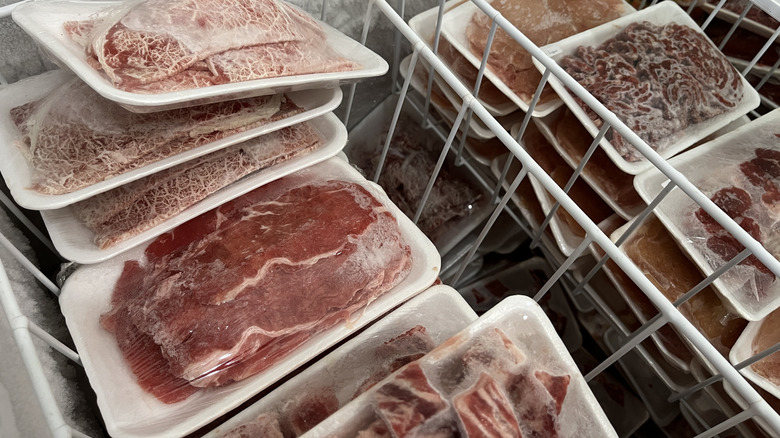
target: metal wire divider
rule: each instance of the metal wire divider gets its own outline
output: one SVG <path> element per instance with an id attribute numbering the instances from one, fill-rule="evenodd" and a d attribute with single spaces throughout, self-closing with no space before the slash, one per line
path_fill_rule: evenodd
<path id="1" fill-rule="evenodd" d="M 412 30 L 398 13 L 385 0 L 377 0 L 372 3 L 412 44 L 413 52 L 405 81 L 400 91 L 402 102 L 405 97 L 415 68 L 421 59 L 455 91 L 462 100 L 456 119 L 445 142 L 440 160 L 430 179 L 426 196 L 436 178 L 444 157 L 450 148 L 462 123 L 475 115 L 489 127 L 522 165 L 522 169 L 500 198 L 496 197 L 497 205 L 452 281 L 456 282 L 501 212 L 506 210 L 510 198 L 527 174 L 532 174 L 557 201 L 540 228 L 534 231 L 534 242 L 538 243 L 556 208 L 563 207 L 587 233 L 583 243 L 568 257 L 534 298 L 538 300 L 561 278 L 584 250 L 594 242 L 607 253 L 578 284 L 577 290 L 586 290 L 587 281 L 611 258 L 642 290 L 659 310 L 659 314 L 630 335 L 622 346 L 586 376 L 589 381 L 636 347 L 650 335 L 666 324 L 671 324 L 708 360 L 717 373 L 703 382 L 672 396 L 671 401 L 679 400 L 721 379 L 726 379 L 747 402 L 748 408 L 721 423 L 711 427 L 699 436 L 706 437 L 721 433 L 750 418 L 756 417 L 775 433 L 780 433 L 780 417 L 752 387 L 738 371 L 745 366 L 780 349 L 777 345 L 733 367 L 676 308 L 699 292 L 730 268 L 753 254 L 776 275 L 780 275 L 780 262 L 704 195 L 699 190 L 573 79 L 554 61 L 484 0 L 471 1 L 491 19 L 493 23 L 479 70 L 476 86 L 473 90 L 466 87 L 436 54 L 445 2 L 440 0 L 435 36 L 431 46 Z M 618 248 L 676 186 L 708 213 L 741 243 L 747 248 L 675 302 L 670 302 Z M 613 243 L 566 193 L 603 136 L 611 129 L 620 134 L 639 150 L 653 165 L 671 180 L 665 188 L 637 217 L 633 224 L 617 242 Z M 555 75 L 566 87 L 596 112 L 605 123 L 579 167 L 563 189 L 532 159 L 521 145 L 521 140 L 542 90 L 551 74 Z M 517 135 L 513 138 L 478 101 L 479 88 L 487 63 L 487 54 L 498 26 L 504 30 L 546 68 Z M 778 28 L 742 74 L 749 72 L 780 33 Z M 495 189 L 498 194 L 509 167 L 508 162 Z M 431 83 L 429 79 L 425 105 L 427 109 L 431 98 Z M 721 0 L 710 15 L 714 17 L 726 2 Z M 747 8 L 734 24 L 734 30 L 747 13 Z M 771 74 L 770 70 L 757 87 L 762 86 Z M 401 107 L 399 103 L 392 124 L 397 120 Z M 697 2 L 693 2 L 688 9 L 689 14 Z"/>
<path id="2" fill-rule="evenodd" d="M 463 101 L 454 124 L 444 138 L 444 148 L 426 190 L 426 198 L 446 156 L 451 150 L 462 157 L 464 147 L 455 145 L 456 135 L 463 125 L 467 131 L 471 117 L 477 116 L 493 132 L 522 165 L 522 170 L 513 181 L 506 181 L 510 163 L 505 164 L 502 176 L 492 185 L 495 209 L 469 251 L 460 259 L 461 266 L 449 281 L 454 285 L 501 212 L 507 212 L 531 234 L 537 244 L 544 240 L 543 231 L 553 216 L 555 208 L 564 208 L 586 230 L 586 238 L 573 254 L 563 259 L 555 273 L 534 298 L 539 299 L 557 282 L 570 282 L 576 285 L 576 291 L 590 295 L 597 302 L 588 283 L 608 258 L 614 260 L 645 293 L 660 311 L 657 316 L 629 335 L 623 346 L 585 377 L 591 379 L 632 350 L 664 324 L 671 324 L 681 333 L 707 358 L 719 374 L 672 397 L 682 399 L 721 379 L 726 379 L 747 402 L 749 407 L 721 424 L 715 425 L 700 435 L 704 437 L 715 435 L 753 417 L 760 418 L 774 433 L 780 433 L 780 417 L 748 383 L 738 370 L 779 349 L 778 345 L 736 366 L 730 364 L 676 308 L 708 285 L 727 269 L 753 254 L 776 275 L 780 275 L 780 263 L 763 247 L 625 125 L 568 75 L 546 54 L 513 26 L 484 0 L 470 0 L 493 20 L 493 26 L 479 72 L 476 89 L 467 89 L 436 54 L 445 2 L 440 0 L 434 44 L 431 48 L 404 22 L 404 0 L 396 10 L 384 0 L 372 0 L 367 6 L 361 43 L 365 43 L 373 19 L 372 10 L 378 10 L 412 46 L 412 59 L 406 79 L 401 87 L 399 103 L 406 100 L 412 73 L 421 58 L 453 88 Z M 520 141 L 543 88 L 551 74 L 555 76 L 588 105 L 604 120 L 604 128 L 590 146 L 590 153 L 598 147 L 599 139 L 610 129 L 619 132 L 671 180 L 666 189 L 639 215 L 634 225 L 624 236 L 628 236 L 653 210 L 673 188 L 677 187 L 688 195 L 747 248 L 722 269 L 711 275 L 676 302 L 670 303 L 619 248 L 622 240 L 614 244 L 566 193 L 572 181 L 579 176 L 589 154 L 575 171 L 571 181 L 562 190 L 523 148 Z M 486 66 L 487 54 L 495 32 L 499 27 L 505 31 L 544 65 L 546 69 L 517 135 L 511 136 L 479 102 L 479 88 Z M 66 423 L 49 387 L 31 337 L 38 337 L 78 364 L 78 354 L 28 320 L 19 308 L 4 269 L 0 269 L 0 302 L 12 327 L 14 336 L 53 436 L 87 436 Z M 541 226 L 535 227 L 525 223 L 509 206 L 510 197 L 528 174 L 533 175 L 558 202 Z M 579 281 L 572 278 L 569 269 L 588 246 L 597 243 L 607 254 Z M 39 269 L 3 238 L 0 243 L 19 260 L 55 295 L 60 291 Z M 778 35 L 779 29 L 745 71 L 749 71 Z M 347 123 L 355 93 L 355 85 L 347 93 Z M 9 209 L 25 221 L 24 215 L 6 198 L 4 202 Z M 429 108 L 431 80 L 421 110 L 427 114 Z M 27 226 L 49 246 L 50 242 L 27 220 Z M 0 17 L 7 16 L 15 5 L 10 5 L 0 9 Z M 322 1 L 321 17 L 325 16 L 327 0 Z M 425 198 L 418 208 L 417 218 L 425 205 Z M 726 0 L 721 0 L 712 15 L 723 6 Z M 397 120 L 400 110 L 400 103 L 393 118 Z M 757 88 L 769 79 L 770 71 Z"/>

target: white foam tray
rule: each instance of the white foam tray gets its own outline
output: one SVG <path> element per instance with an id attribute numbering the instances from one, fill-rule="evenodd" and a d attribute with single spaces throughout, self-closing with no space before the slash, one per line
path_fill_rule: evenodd
<path id="1" fill-rule="evenodd" d="M 645 21 L 658 25 L 677 23 L 690 27 L 703 35 L 702 31 L 695 21 L 676 3 L 665 1 L 575 35 L 542 47 L 543 51 L 556 61 L 560 61 L 564 56 L 571 55 L 580 45 L 597 46 L 615 35 L 631 23 Z M 690 126 L 679 132 L 679 139 L 666 147 L 658 154 L 668 159 L 756 108 L 761 101 L 758 94 L 745 78 L 740 76 L 743 84 L 743 98 L 732 110 L 701 123 Z M 594 137 L 598 134 L 599 129 L 577 102 L 566 86 L 552 74 L 549 83 L 564 102 Z M 609 141 L 605 138 L 599 143 L 609 156 L 622 171 L 635 175 L 652 167 L 652 163 L 644 159 L 634 162 L 626 161 Z M 544 66 L 534 58 L 534 63 L 540 70 L 544 70 Z"/>
<path id="2" fill-rule="evenodd" d="M 669 160 L 669 164 L 685 175 L 687 179 L 707 196 L 712 196 L 718 189 L 734 185 L 735 172 L 724 172 L 719 170 L 736 165 L 755 156 L 753 152 L 756 147 L 780 148 L 780 141 L 774 135 L 780 115 L 780 110 L 776 110 L 727 134 Z M 714 270 L 704 253 L 694 245 L 689 230 L 702 230 L 702 226 L 692 214 L 699 207 L 683 192 L 676 186 L 655 209 L 655 214 L 664 224 L 681 247 L 705 275 L 711 275 Z M 780 281 L 776 279 L 766 291 L 766 295 L 760 302 L 748 295 L 748 285 L 737 286 L 733 283 L 740 280 L 732 268 L 714 281 L 714 285 L 726 304 L 738 315 L 751 321 L 759 320 L 780 306 Z M 651 202 L 668 182 L 668 178 L 658 169 L 654 168 L 637 176 L 634 181 L 636 189 L 646 202 Z M 761 233 L 764 239 L 770 239 L 771 225 L 763 224 Z M 772 253 L 777 254 L 777 249 L 773 246 L 766 248 Z M 765 244 L 771 245 L 770 240 Z"/>
<path id="3" fill-rule="evenodd" d="M 434 38 L 439 8 L 434 7 L 417 15 L 409 20 L 409 25 L 416 34 L 427 43 L 430 47 Z M 503 105 L 493 105 L 483 99 L 478 98 L 479 102 L 483 105 L 488 112 L 494 116 L 504 116 L 518 109 L 517 105 L 509 99 Z M 438 74 L 434 76 L 434 82 L 438 85 L 442 92 L 454 106 L 459 105 L 462 100 L 449 85 Z M 445 11 L 448 11 L 457 6 L 463 3 L 463 0 L 453 0 L 445 3 Z M 464 82 L 467 88 L 473 91 L 473 85 Z M 440 37 L 445 38 L 442 34 Z M 487 79 L 486 76 L 483 81 Z"/>
<path id="4" fill-rule="evenodd" d="M 748 359 L 761 351 L 754 351 L 753 347 L 753 343 L 763 322 L 764 321 L 756 321 L 748 324 L 745 329 L 732 348 L 729 354 L 729 359 L 732 364 L 736 365 Z M 780 399 L 780 388 L 769 379 L 763 375 L 756 372 L 750 365 L 741 369 L 740 373 L 748 379 L 775 397 Z"/>
<path id="5" fill-rule="evenodd" d="M 58 209 L 159 171 L 223 148 L 328 113 L 337 107 L 342 99 L 342 91 L 338 88 L 291 92 L 287 94 L 292 101 L 305 110 L 301 113 L 200 146 L 66 194 L 54 195 L 43 194 L 32 189 L 33 177 L 30 165 L 22 155 L 17 145 L 22 141 L 20 133 L 8 115 L 10 109 L 45 96 L 55 88 L 74 77 L 70 72 L 57 70 L 21 80 L 0 89 L 0 153 L 4 158 L 0 163 L 0 171 L 15 201 L 21 206 L 29 209 L 40 210 Z"/>
<path id="6" fill-rule="evenodd" d="M 302 75 L 254 80 L 159 94 L 138 94 L 117 89 L 103 74 L 89 65 L 84 49 L 70 39 L 63 28 L 63 23 L 74 20 L 84 20 L 103 9 L 121 3 L 117 1 L 62 0 L 43 0 L 21 4 L 12 11 L 12 19 L 39 44 L 59 64 L 71 70 L 104 97 L 115 102 L 134 112 L 148 112 L 244 97 L 315 88 L 333 88 L 345 82 L 353 82 L 363 78 L 381 76 L 387 72 L 388 64 L 384 59 L 364 46 L 324 23 L 320 23 L 326 33 L 328 45 L 345 58 L 356 62 L 363 67 L 353 71 Z"/>
<path id="7" fill-rule="evenodd" d="M 525 363 L 534 369 L 544 370 L 554 375 L 569 374 L 571 379 L 559 418 L 560 437 L 586 436 L 613 437 L 617 436 L 607 418 L 549 320 L 537 303 L 527 296 L 509 296 L 458 334 L 417 361 L 425 373 L 431 377 L 440 364 L 455 360 L 471 339 L 496 328 L 501 329 L 525 355 Z M 304 437 L 335 436 L 352 436 L 361 425 L 358 421 L 367 417 L 370 410 L 370 400 L 377 388 L 383 384 L 379 383 L 329 417 L 307 433 Z"/>
<path id="8" fill-rule="evenodd" d="M 137 235 L 103 250 L 95 244 L 95 234 L 82 223 L 76 216 L 72 206 L 67 206 L 61 209 L 40 211 L 42 218 L 54 245 L 62 257 L 80 264 L 90 264 L 104 261 L 144 243 L 205 212 L 217 207 L 254 189 L 284 176 L 328 159 L 341 151 L 347 140 L 346 128 L 332 112 L 309 122 L 325 141 L 320 147 L 304 155 L 287 160 L 273 166 L 256 171 L 208 196 L 180 213 Z"/>
<path id="9" fill-rule="evenodd" d="M 259 414 L 267 412 L 284 413 L 286 404 L 302 394 L 312 394 L 321 388 L 332 388 L 341 406 L 349 402 L 364 381 L 383 369 L 383 364 L 375 354 L 378 348 L 388 341 L 419 325 L 425 327 L 435 345 L 439 345 L 477 319 L 477 315 L 453 288 L 437 284 L 390 313 L 338 348 L 207 434 L 203 438 L 216 438 L 247 422 L 254 420 Z"/>
<path id="10" fill-rule="evenodd" d="M 440 258 L 434 246 L 388 199 L 380 187 L 367 181 L 343 159 L 335 157 L 306 169 L 300 172 L 316 180 L 335 178 L 359 182 L 385 205 L 398 221 L 403 238 L 411 246 L 412 269 L 406 279 L 368 305 L 362 313 L 352 321 L 341 323 L 313 337 L 263 372 L 236 383 L 196 393 L 180 403 L 164 404 L 138 386 L 134 375 L 127 364 L 112 335 L 100 326 L 99 316 L 109 310 L 113 287 L 122 271 L 124 261 L 142 259 L 145 246 L 140 246 L 102 263 L 80 267 L 71 275 L 62 288 L 60 299 L 61 309 L 90 383 L 97 397 L 97 403 L 110 435 L 128 437 L 181 436 L 191 433 L 237 407 L 251 397 L 284 377 L 331 346 L 353 334 L 372 321 L 429 287 L 435 281 L 440 269 Z"/>

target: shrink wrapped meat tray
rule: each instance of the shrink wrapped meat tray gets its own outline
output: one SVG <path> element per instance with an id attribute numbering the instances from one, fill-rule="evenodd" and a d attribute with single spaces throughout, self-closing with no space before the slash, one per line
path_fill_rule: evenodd
<path id="1" fill-rule="evenodd" d="M 128 252 L 103 263 L 78 269 L 66 282 L 60 303 L 110 432 L 144 436 L 163 433 L 187 434 L 236 406 L 321 351 L 434 282 L 440 260 L 431 243 L 387 200 L 382 191 L 364 180 L 341 159 L 335 158 L 263 186 L 173 229 L 142 248 Z"/>
<path id="2" fill-rule="evenodd" d="M 592 94 L 663 158 L 670 158 L 758 106 L 760 97 L 704 34 L 690 16 L 673 2 L 663 2 L 550 45 L 543 48 L 581 85 Z M 637 149 L 614 130 L 609 130 L 600 144 L 620 169 L 632 175 L 653 167 Z M 603 123 L 596 113 L 568 90 L 557 78 L 551 77 L 550 84 L 591 134 L 595 137 Z"/>
<path id="3" fill-rule="evenodd" d="M 440 285 L 432 287 L 398 308 L 354 338 L 327 355 L 209 433 L 205 438 L 237 438 L 255 426 L 268 423 L 268 419 L 275 419 L 279 426 L 276 430 L 281 436 L 296 437 L 303 434 L 344 405 L 408 363 L 418 359 L 475 320 L 477 316 L 455 290 L 447 286 Z"/>
<path id="4" fill-rule="evenodd" d="M 227 0 L 146 0 L 134 2 L 107 1 L 51 0 L 22 6 L 13 11 L 13 19 L 43 47 L 103 96 L 137 112 L 146 112 L 255 95 L 270 94 L 293 89 L 333 87 L 344 81 L 381 75 L 387 71 L 387 63 L 380 57 L 348 37 L 282 0 L 253 0 L 239 3 Z"/>
<path id="5" fill-rule="evenodd" d="M 324 436 L 337 432 L 342 436 L 371 436 L 381 431 L 389 431 L 394 436 L 545 436 L 616 436 L 562 342 L 539 306 L 529 297 L 512 296 L 506 299 L 464 330 L 418 360 L 405 366 L 341 409 L 310 431 L 308 436 Z"/>
<path id="6" fill-rule="evenodd" d="M 147 114 L 132 113 L 101 97 L 72 75 L 62 71 L 53 71 L 20 81 L 3 89 L 0 108 L 6 115 L 0 121 L 0 133 L 3 151 L 9 159 L 0 164 L 0 168 L 14 199 L 25 208 L 44 210 L 60 208 L 183 162 L 269 132 L 316 117 L 336 107 L 342 98 L 340 90 L 314 90 L 243 99 Z"/>
<path id="7" fill-rule="evenodd" d="M 731 364 L 739 364 L 755 355 L 763 352 L 780 342 L 780 311 L 775 310 L 761 320 L 749 323 L 745 330 L 737 341 L 730 353 Z M 776 405 L 780 405 L 780 401 L 776 400 L 780 397 L 780 353 L 776 352 L 742 369 L 741 373 L 760 388 L 768 393 L 768 400 L 773 400 Z"/>
<path id="8" fill-rule="evenodd" d="M 778 211 L 780 205 L 780 142 L 775 128 L 780 112 L 774 111 L 732 132 L 674 158 L 670 162 L 719 207 L 774 256 L 778 258 Z M 705 274 L 709 274 L 742 251 L 744 247 L 703 209 L 679 189 L 674 189 L 658 206 L 656 213 L 678 243 Z M 780 305 L 780 288 L 775 273 L 757 259 L 755 255 L 750 256 L 718 277 L 713 283 L 726 302 L 737 314 L 751 321 L 761 319 Z M 635 187 L 648 203 L 660 192 L 667 178 L 655 168 L 635 178 Z"/>
<path id="9" fill-rule="evenodd" d="M 490 5 L 537 46 L 544 46 L 634 11 L 626 2 L 617 0 L 579 1 L 546 0 L 494 0 Z M 493 83 L 524 111 L 528 110 L 530 101 L 541 79 L 541 75 L 533 65 L 532 56 L 503 29 L 498 28 L 491 49 L 485 74 Z M 479 67 L 481 63 L 492 24 L 492 20 L 472 3 L 468 2 L 445 14 L 443 34 L 474 66 Z M 551 89 L 547 86 L 533 114 L 540 117 L 546 115 L 561 104 Z"/>

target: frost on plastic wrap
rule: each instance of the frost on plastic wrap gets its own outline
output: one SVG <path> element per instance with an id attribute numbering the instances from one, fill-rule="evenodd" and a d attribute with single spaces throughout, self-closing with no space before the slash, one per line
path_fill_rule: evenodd
<path id="1" fill-rule="evenodd" d="M 350 317 L 405 278 L 411 268 L 410 247 L 401 239 L 398 225 L 391 213 L 358 184 L 344 181 L 312 182 L 292 175 L 269 184 L 190 221 L 153 241 L 145 251 L 145 260 L 128 260 L 112 295 L 112 309 L 101 317 L 101 324 L 114 335 L 140 386 L 166 403 L 178 402 L 202 388 L 224 385 L 263 371 L 314 335 Z"/>
<path id="2" fill-rule="evenodd" d="M 222 0 L 147 0 L 123 3 L 99 14 L 91 20 L 65 23 L 65 29 L 74 41 L 84 46 L 91 65 L 105 73 L 113 84 L 122 90 L 143 93 L 159 93 L 257 79 L 303 74 L 353 70 L 361 67 L 339 56 L 327 45 L 324 31 L 319 24 L 304 12 L 282 1 L 272 0 L 252 0 L 241 2 Z"/>
<path id="3" fill-rule="evenodd" d="M 626 7 L 622 0 L 568 0 L 495 0 L 490 4 L 536 45 L 540 47 L 560 40 L 614 19 L 624 14 Z M 513 91 L 525 101 L 530 101 L 542 77 L 532 62 L 532 56 L 502 29 L 498 28 L 495 35 L 488 61 L 489 68 Z M 472 53 L 482 58 L 493 21 L 480 10 L 473 15 L 466 32 Z M 551 89 L 546 87 L 540 102 L 556 97 Z"/>
<path id="4" fill-rule="evenodd" d="M 660 153 L 678 140 L 681 131 L 725 113 L 735 107 L 743 98 L 743 86 L 740 75 L 723 55 L 702 34 L 687 26 L 673 23 L 660 26 L 647 22 L 637 22 L 629 25 L 614 37 L 597 46 L 579 46 L 573 54 L 560 60 L 560 64 L 567 72 L 655 150 Z M 626 161 L 636 162 L 644 157 L 619 135 L 610 130 L 605 136 Z M 575 98 L 586 113 L 599 128 L 603 122 L 591 108 Z"/>
<path id="5" fill-rule="evenodd" d="M 381 383 L 371 395 L 372 405 L 377 417 L 356 436 L 370 436 L 369 430 L 393 430 L 393 436 L 470 436 L 479 437 L 558 436 L 560 429 L 558 418 L 568 391 L 570 375 L 555 375 L 537 369 L 512 340 L 499 328 L 488 329 L 468 341 L 461 337 L 454 337 L 431 353 L 439 358 L 433 366 L 412 362 Z"/>
<path id="6" fill-rule="evenodd" d="M 72 205 L 74 213 L 95 235 L 95 244 L 102 249 L 107 248 L 152 228 L 203 199 L 207 196 L 253 172 L 306 153 L 319 146 L 323 141 L 308 123 L 303 122 L 181 164 L 92 197 Z"/>
<path id="7" fill-rule="evenodd" d="M 75 79 L 42 99 L 11 109 L 11 117 L 24 136 L 19 146 L 23 155 L 30 163 L 34 190 L 46 194 L 61 194 L 68 193 L 179 153 L 304 111 L 283 95 L 264 96 L 147 114 L 132 113 L 101 97 L 80 80 Z"/>

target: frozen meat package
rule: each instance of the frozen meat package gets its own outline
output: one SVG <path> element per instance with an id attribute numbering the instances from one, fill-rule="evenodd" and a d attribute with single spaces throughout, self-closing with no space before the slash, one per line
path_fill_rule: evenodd
<path id="1" fill-rule="evenodd" d="M 750 322 L 731 350 L 729 358 L 732 364 L 736 365 L 749 359 L 753 356 L 759 354 L 776 345 L 780 340 L 780 331 L 777 326 L 780 322 L 780 311 L 775 310 L 760 321 Z M 743 375 L 775 398 L 780 398 L 780 353 L 775 352 L 740 370 Z"/>
<path id="2" fill-rule="evenodd" d="M 529 39 L 535 45 L 542 46 L 579 33 L 598 25 L 633 12 L 633 8 L 623 0 L 494 0 L 489 4 Z M 484 75 L 523 111 L 527 111 L 534 93 L 543 76 L 534 66 L 531 54 L 502 29 L 498 27 L 492 44 Z M 481 64 L 493 22 L 491 18 L 471 2 L 466 2 L 445 14 L 442 30 L 444 37 L 477 69 Z M 532 114 L 537 117 L 544 117 L 562 104 L 550 87 L 546 87 Z"/>
<path id="3" fill-rule="evenodd" d="M 132 111 L 145 112 L 299 89 L 334 87 L 341 83 L 384 74 L 389 67 L 383 59 L 362 45 L 283 0 L 253 0 L 242 2 L 227 0 L 172 0 L 111 1 L 48 0 L 21 5 L 12 12 L 13 20 L 60 63 L 70 69 L 105 98 L 112 100 Z"/>
<path id="4" fill-rule="evenodd" d="M 670 160 L 671 164 L 776 258 L 780 257 L 780 229 L 778 225 L 780 210 L 780 131 L 776 128 L 780 112 L 775 110 L 729 133 Z M 674 188 L 659 205 L 655 213 L 669 230 L 679 245 L 707 276 L 742 251 L 744 247 L 702 208 L 678 188 Z M 751 321 L 759 320 L 780 306 L 780 285 L 773 271 L 752 255 L 718 277 L 713 283 L 727 304 L 739 315 Z M 667 183 L 668 178 L 656 168 L 635 177 L 635 187 L 646 202 L 651 202 Z"/>
<path id="5" fill-rule="evenodd" d="M 554 43 L 542 47 L 565 71 L 662 157 L 668 159 L 757 107 L 761 101 L 756 91 L 709 39 L 694 20 L 675 2 L 660 2 L 654 5 Z M 635 175 L 653 166 L 629 141 L 611 128 L 600 143 L 609 156 L 622 171 Z M 596 112 L 570 91 L 559 78 L 552 76 L 549 83 L 594 138 L 604 123 Z M 540 70 L 545 68 L 535 60 Z"/>
<path id="6" fill-rule="evenodd" d="M 479 319 L 438 347 L 418 360 L 407 364 L 313 428 L 305 436 L 418 436 L 585 436 L 616 437 L 615 432 L 549 320 L 536 302 L 525 296 L 510 296 L 484 314 Z"/>
<path id="7" fill-rule="evenodd" d="M 59 301 L 110 434 L 132 436 L 183 435 L 192 432 L 234 408 L 356 330 L 430 286 L 437 277 L 441 262 L 433 244 L 388 200 L 381 188 L 365 180 L 341 158 L 335 157 L 257 189 L 181 225 L 145 245 L 98 264 L 80 267 L 66 281 Z"/>
<path id="8" fill-rule="evenodd" d="M 404 365 L 419 358 L 454 335 L 476 319 L 477 315 L 453 288 L 443 285 L 435 285 L 393 311 L 338 348 L 207 434 L 205 438 L 224 438 L 246 436 L 276 436 L 295 437 L 300 436 L 347 403 Z"/>
<path id="9" fill-rule="evenodd" d="M 99 95 L 72 74 L 62 70 L 56 70 L 19 81 L 4 88 L 0 93 L 0 148 L 9 159 L 0 163 L 0 168 L 15 201 L 25 208 L 43 210 L 60 208 L 186 161 L 321 115 L 332 110 L 341 102 L 341 89 L 310 90 L 254 97 L 145 114 L 132 113 Z"/>

